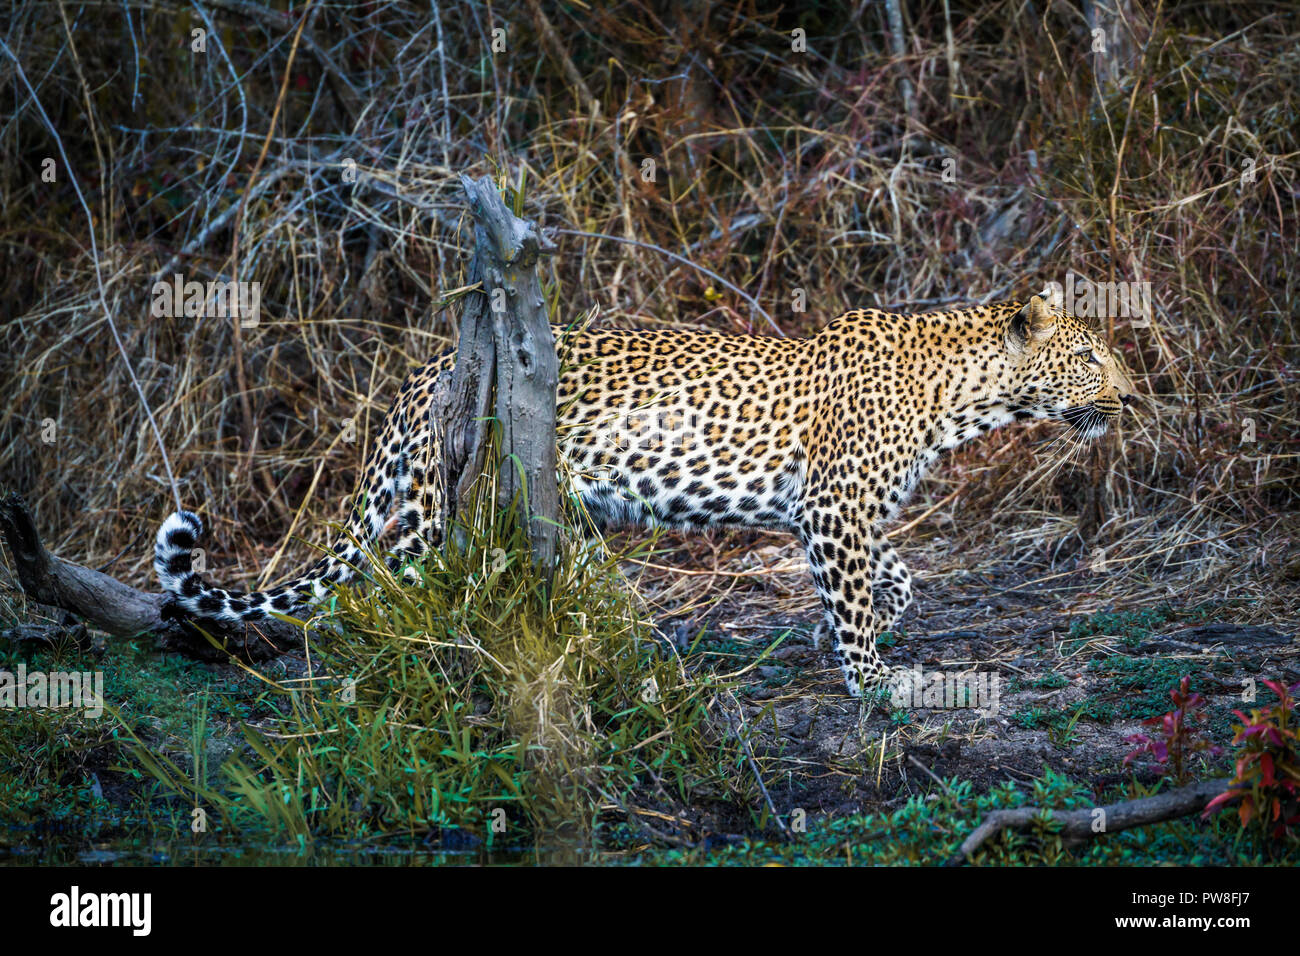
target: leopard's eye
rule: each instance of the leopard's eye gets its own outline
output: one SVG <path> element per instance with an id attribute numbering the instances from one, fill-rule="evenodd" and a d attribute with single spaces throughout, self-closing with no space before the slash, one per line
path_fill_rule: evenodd
<path id="1" fill-rule="evenodd" d="M 1074 354 L 1079 357 L 1083 358 L 1091 364 L 1098 365 L 1102 364 L 1100 359 L 1092 348 L 1088 347 L 1076 350 Z"/>

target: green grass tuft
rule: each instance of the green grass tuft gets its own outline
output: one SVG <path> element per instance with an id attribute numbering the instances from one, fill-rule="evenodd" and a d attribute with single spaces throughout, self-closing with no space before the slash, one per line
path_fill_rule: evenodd
<path id="1" fill-rule="evenodd" d="M 633 799 L 674 805 L 719 799 L 753 804 L 745 776 L 733 772 L 743 757 L 713 715 L 727 679 L 701 667 L 688 671 L 673 649 L 655 638 L 616 562 L 583 543 L 570 543 L 550 589 L 530 562 L 523 538 L 500 524 L 459 548 L 449 548 L 410 568 L 420 582 L 400 583 L 385 571 L 368 587 L 337 592 L 332 636 L 313 645 L 308 674 L 278 686 L 278 719 L 270 726 L 244 728 L 245 752 L 225 762 L 220 786 L 199 786 L 180 768 L 137 747 L 137 758 L 169 791 L 214 809 L 225 827 L 240 832 L 268 829 L 303 845 L 322 839 L 351 841 L 426 835 L 455 827 L 491 844 L 589 844 L 609 814 L 620 819 Z"/>

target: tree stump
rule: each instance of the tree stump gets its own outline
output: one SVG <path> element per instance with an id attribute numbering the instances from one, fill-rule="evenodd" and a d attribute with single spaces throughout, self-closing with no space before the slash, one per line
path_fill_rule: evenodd
<path id="1" fill-rule="evenodd" d="M 472 511 L 473 485 L 482 472 L 491 438 L 490 421 L 501 429 L 497 505 L 500 510 L 515 509 L 516 518 L 527 533 L 534 563 L 549 579 L 558 553 L 559 492 L 556 476 L 556 397 L 558 362 L 537 270 L 538 257 L 553 251 L 534 223 L 517 218 L 505 205 L 490 178 L 475 180 L 461 176 L 475 221 L 476 244 L 469 283 L 482 282 L 482 290 L 470 293 L 462 319 L 455 368 L 443 409 L 443 527 L 451 542 L 463 543 Z"/>

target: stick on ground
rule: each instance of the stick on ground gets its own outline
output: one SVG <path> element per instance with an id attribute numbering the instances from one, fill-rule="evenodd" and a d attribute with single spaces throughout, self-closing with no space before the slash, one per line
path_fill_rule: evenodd
<path id="1" fill-rule="evenodd" d="M 1149 797 L 1107 805 L 1103 807 L 1063 811 L 1048 810 L 1032 807 L 993 811 L 964 841 L 949 865 L 960 865 L 969 861 L 973 853 L 1004 830 L 1028 828 L 1044 815 L 1061 825 L 1061 836 L 1068 841 L 1082 841 L 1101 835 L 1181 817 L 1202 811 L 1212 799 L 1227 789 L 1229 782 L 1226 778 L 1218 778 L 1175 789 Z M 1102 821 L 1102 826 L 1094 830 L 1096 821 Z"/>
<path id="2" fill-rule="evenodd" d="M 63 559 L 48 552 L 42 542 L 32 514 L 20 495 L 10 492 L 0 502 L 0 531 L 11 553 L 20 586 L 31 600 L 75 613 L 95 627 L 117 637 L 152 636 L 158 648 L 205 660 L 222 659 L 226 655 L 190 624 L 163 615 L 169 595 L 141 591 L 100 572 Z M 227 651 L 249 660 L 266 660 L 304 643 L 301 629 L 276 618 L 244 627 L 220 627 L 218 622 L 204 622 L 209 633 L 224 643 Z"/>

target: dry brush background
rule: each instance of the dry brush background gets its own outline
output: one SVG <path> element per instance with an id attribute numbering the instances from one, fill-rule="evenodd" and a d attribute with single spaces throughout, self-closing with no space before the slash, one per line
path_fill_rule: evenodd
<path id="1" fill-rule="evenodd" d="M 252 0 L 89 3 L 16 1 L 0 18 L 0 383 L 0 484 L 28 497 L 52 551 L 151 588 L 151 535 L 174 502 L 147 410 L 152 410 L 184 503 L 209 523 L 210 576 L 235 587 L 290 575 L 341 516 L 365 446 L 407 370 L 453 340 L 471 235 L 456 174 L 498 172 L 560 246 L 548 277 L 561 323 L 599 309 L 599 322 L 804 334 L 850 306 L 921 308 L 1026 296 L 1072 272 L 1094 280 L 1150 281 L 1155 303 L 1151 328 L 1113 320 L 1108 331 L 1150 402 L 1099 450 L 1070 452 L 1051 423 L 1001 432 L 953 456 L 916 496 L 902 543 L 970 563 L 985 553 L 1050 572 L 1105 557 L 1110 602 L 1127 582 L 1175 578 L 1183 595 L 1259 598 L 1247 616 L 1291 620 L 1300 568 L 1297 318 L 1300 110 L 1300 12 L 1289 2 L 1126 3 L 1109 61 L 1092 52 L 1091 3 L 930 0 L 789 5 L 623 2 L 256 3 Z M 262 283 L 261 324 L 242 331 L 219 319 L 150 317 L 152 284 L 177 272 L 198 280 L 235 277 Z M 744 559 L 728 537 L 686 540 L 705 564 Z M 703 269 L 746 291 L 761 311 Z"/>

